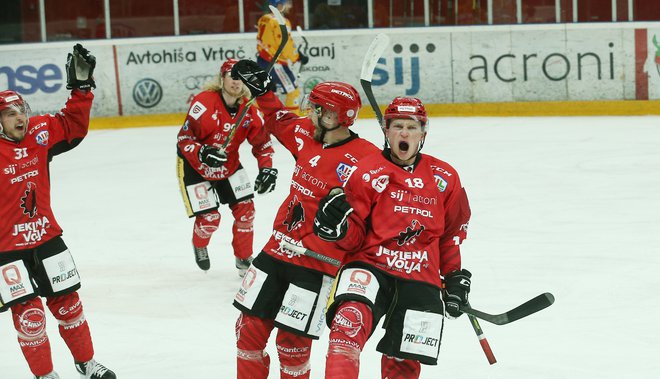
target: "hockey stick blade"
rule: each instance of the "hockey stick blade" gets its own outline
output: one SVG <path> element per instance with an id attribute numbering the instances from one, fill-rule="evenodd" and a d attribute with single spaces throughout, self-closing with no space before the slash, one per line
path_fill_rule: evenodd
<path id="1" fill-rule="evenodd" d="M 513 322 L 542 310 L 548 307 L 554 303 L 554 296 L 550 293 L 544 293 L 532 299 L 505 313 L 492 315 L 473 308 L 468 305 L 463 305 L 459 308 L 462 312 L 473 316 L 488 322 L 498 325 L 504 325 Z"/>
<path id="2" fill-rule="evenodd" d="M 369 47 L 367 51 L 363 60 L 362 69 L 360 78 L 371 83 L 373 72 L 378 61 L 389 44 L 390 40 L 388 36 L 384 34 L 378 34 Z"/>
<path id="3" fill-rule="evenodd" d="M 289 242 L 285 241 L 281 241 L 280 245 L 283 249 L 291 251 L 299 255 L 304 255 L 309 257 L 332 265 L 338 268 L 341 264 L 341 261 L 313 251 L 306 248 L 302 246 L 295 245 Z"/>
<path id="4" fill-rule="evenodd" d="M 371 86 L 371 81 L 373 76 L 373 72 L 382 54 L 389 44 L 390 40 L 388 36 L 384 34 L 378 34 L 369 47 L 363 61 L 360 79 L 362 87 L 377 118 L 379 124 L 383 126 L 383 115 L 373 94 Z"/>
<path id="5" fill-rule="evenodd" d="M 278 22 L 282 38 L 280 44 L 266 70 L 267 73 L 270 73 L 274 65 L 277 61 L 287 42 L 288 42 L 289 34 L 286 26 L 286 22 L 279 10 L 275 7 L 269 6 L 271 11 Z M 256 101 L 256 97 L 251 97 L 247 102 L 238 116 L 227 137 L 222 145 L 222 149 L 225 150 L 228 145 L 231 141 L 239 126 L 242 122 L 252 104 Z"/>

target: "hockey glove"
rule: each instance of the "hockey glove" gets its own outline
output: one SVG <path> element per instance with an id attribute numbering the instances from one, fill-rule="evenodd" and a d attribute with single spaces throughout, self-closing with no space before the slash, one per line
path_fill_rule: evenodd
<path id="1" fill-rule="evenodd" d="M 443 296 L 448 317 L 452 319 L 459 317 L 464 313 L 460 311 L 460 305 L 465 305 L 468 301 L 468 295 L 470 291 L 471 279 L 471 273 L 465 269 L 460 269 L 452 272 L 446 275 L 444 281 L 445 286 L 444 289 Z"/>
<path id="2" fill-rule="evenodd" d="M 298 51 L 299 57 L 299 61 L 302 65 L 306 65 L 309 61 L 309 57 L 301 52 L 299 48 Z"/>
<path id="3" fill-rule="evenodd" d="M 269 91 L 271 82 L 271 78 L 269 74 L 255 62 L 251 60 L 245 59 L 239 61 L 232 67 L 231 76 L 234 80 L 241 80 L 247 87 L 254 98 L 262 95 Z"/>
<path id="4" fill-rule="evenodd" d="M 352 206 L 346 201 L 346 196 L 341 188 L 336 187 L 331 189 L 328 195 L 321 199 L 314 221 L 314 233 L 320 238 L 326 241 L 337 241 L 343 238 L 346 234 L 348 227 L 348 217 L 353 210 Z"/>
<path id="5" fill-rule="evenodd" d="M 261 168 L 259 173 L 256 178 L 255 183 L 254 190 L 259 194 L 263 194 L 271 192 L 275 189 L 278 170 L 274 168 Z"/>
<path id="6" fill-rule="evenodd" d="M 67 84 L 66 88 L 70 90 L 74 89 L 89 90 L 96 87 L 93 77 L 93 73 L 96 63 L 96 58 L 86 49 L 80 44 L 76 44 L 73 48 L 73 53 L 68 54 L 66 66 L 65 65 L 67 76 Z"/>
<path id="7" fill-rule="evenodd" d="M 213 146 L 209 145 L 202 145 L 198 153 L 198 157 L 200 161 L 210 167 L 214 168 L 218 168 L 222 166 L 227 160 L 227 156 L 225 152 Z"/>

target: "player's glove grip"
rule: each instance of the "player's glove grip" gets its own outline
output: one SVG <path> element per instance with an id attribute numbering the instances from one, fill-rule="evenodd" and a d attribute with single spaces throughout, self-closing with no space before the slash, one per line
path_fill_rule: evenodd
<path id="1" fill-rule="evenodd" d="M 274 168 L 270 168 L 264 167 L 260 171 L 256 178 L 255 183 L 254 190 L 259 194 L 263 194 L 271 192 L 275 189 L 278 170 Z"/>
<path id="2" fill-rule="evenodd" d="M 80 44 L 76 44 L 73 49 L 73 53 L 69 53 L 67 57 L 67 62 L 65 66 L 67 77 L 67 83 L 66 88 L 70 90 L 74 89 L 89 90 L 96 87 L 95 82 L 93 78 L 93 74 L 96 63 L 96 58 L 86 49 Z"/>
<path id="3" fill-rule="evenodd" d="M 234 64 L 231 71 L 231 77 L 235 80 L 240 80 L 244 83 L 251 93 L 252 97 L 257 97 L 262 95 L 269 91 L 272 80 L 269 74 L 255 62 L 247 59 L 243 59 Z"/>
<path id="4" fill-rule="evenodd" d="M 315 234 L 320 238 L 327 241 L 337 241 L 341 239 L 346 235 L 348 228 L 348 217 L 353 210 L 352 206 L 346 201 L 346 196 L 341 188 L 335 186 L 319 203 L 319 207 L 315 216 L 313 229 Z"/>
<path id="5" fill-rule="evenodd" d="M 451 272 L 444 277 L 444 284 L 443 299 L 445 303 L 446 311 L 449 318 L 456 318 L 464 314 L 460 310 L 460 306 L 468 303 L 468 295 L 470 291 L 471 279 L 471 274 L 467 269 L 462 269 Z"/>
<path id="6" fill-rule="evenodd" d="M 202 145 L 198 153 L 198 157 L 200 161 L 210 167 L 214 168 L 218 168 L 222 166 L 227 160 L 227 154 L 220 149 L 210 145 Z"/>

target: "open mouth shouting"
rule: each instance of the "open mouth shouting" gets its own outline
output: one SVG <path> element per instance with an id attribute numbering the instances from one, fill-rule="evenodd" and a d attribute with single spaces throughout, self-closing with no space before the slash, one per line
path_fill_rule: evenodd
<path id="1" fill-rule="evenodd" d="M 406 155 L 410 147 L 407 141 L 400 141 L 398 145 L 398 147 L 401 153 L 405 155 Z"/>

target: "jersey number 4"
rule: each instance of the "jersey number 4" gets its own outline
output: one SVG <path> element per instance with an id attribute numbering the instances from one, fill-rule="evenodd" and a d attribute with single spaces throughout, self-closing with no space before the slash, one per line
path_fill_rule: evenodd
<path id="1" fill-rule="evenodd" d="M 320 159 L 321 158 L 320 155 L 319 155 L 312 157 L 309 161 L 310 167 L 316 167 L 318 164 L 318 162 Z"/>

